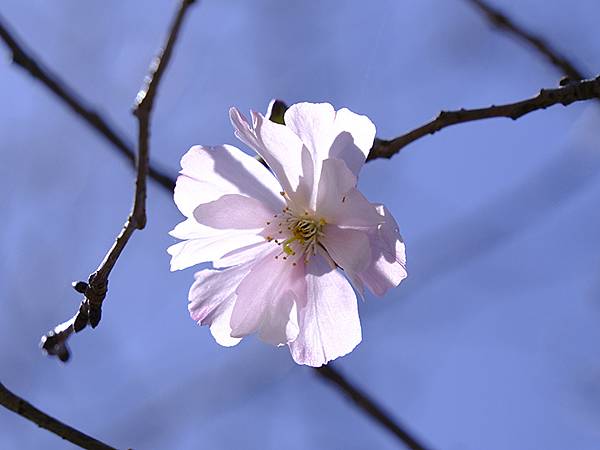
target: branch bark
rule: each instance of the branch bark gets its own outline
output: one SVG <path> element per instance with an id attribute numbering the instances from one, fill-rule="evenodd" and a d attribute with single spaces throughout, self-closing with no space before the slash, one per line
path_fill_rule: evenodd
<path id="1" fill-rule="evenodd" d="M 168 64 L 182 24 L 189 7 L 195 0 L 182 0 L 170 28 L 167 41 L 164 47 L 152 62 L 144 83 L 137 95 L 133 113 L 138 119 L 139 126 L 138 139 L 138 151 L 136 161 L 136 170 L 135 193 L 132 209 L 120 233 L 96 271 L 89 276 L 88 282 L 78 282 L 73 285 L 76 290 L 84 295 L 78 310 L 71 319 L 58 325 L 41 339 L 41 347 L 50 355 L 55 355 L 64 362 L 70 357 L 66 341 L 72 334 L 83 330 L 89 325 L 94 329 L 101 321 L 102 305 L 107 293 L 109 276 L 117 261 L 135 230 L 142 230 L 146 224 L 146 182 L 149 169 L 149 143 L 151 114 L 157 90 L 165 70 Z"/>
<path id="2" fill-rule="evenodd" d="M 380 158 L 390 158 L 407 145 L 427 135 L 432 134 L 452 125 L 491 118 L 503 117 L 515 120 L 529 113 L 559 104 L 566 106 L 578 101 L 597 99 L 600 95 L 600 75 L 594 79 L 577 81 L 572 81 L 564 86 L 553 89 L 542 89 L 539 94 L 529 99 L 502 105 L 476 109 L 463 109 L 452 111 L 443 111 L 433 120 L 405 134 L 391 140 L 376 139 L 369 155 L 368 160 Z"/>
<path id="3" fill-rule="evenodd" d="M 82 448 L 92 450 L 114 450 L 116 449 L 72 427 L 56 419 L 40 410 L 25 400 L 13 393 L 0 382 L 0 404 L 9 410 L 25 418 L 39 426 L 72 443 Z"/>
<path id="4" fill-rule="evenodd" d="M 395 436 L 408 448 L 412 450 L 426 450 L 426 447 L 413 436 L 396 420 L 392 419 L 389 413 L 388 413 L 365 393 L 359 388 L 346 379 L 344 375 L 329 364 L 315 369 L 319 376 L 335 385 L 340 390 L 360 409 Z"/>

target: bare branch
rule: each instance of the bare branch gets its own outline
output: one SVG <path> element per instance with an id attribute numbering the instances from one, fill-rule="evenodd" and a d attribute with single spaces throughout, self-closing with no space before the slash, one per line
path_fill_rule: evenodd
<path id="1" fill-rule="evenodd" d="M 82 448 L 92 450 L 115 450 L 114 448 L 50 416 L 37 408 L 30 403 L 13 393 L 0 382 L 0 404 L 9 410 L 25 418 L 39 426 L 72 443 Z"/>
<path id="2" fill-rule="evenodd" d="M 353 385 L 338 371 L 330 365 L 326 365 L 315 369 L 318 374 L 326 380 L 332 383 L 348 397 L 359 408 L 374 420 L 393 434 L 411 450 L 426 450 L 425 446 L 417 441 L 397 420 L 392 419 L 388 413 L 380 406 L 359 388 Z"/>
<path id="3" fill-rule="evenodd" d="M 99 324 L 101 317 L 101 308 L 107 292 L 109 276 L 118 259 L 135 230 L 142 230 L 146 224 L 146 182 L 149 165 L 149 125 L 153 104 L 160 81 L 169 61 L 187 10 L 194 0 L 181 0 L 176 16 L 171 25 L 166 44 L 153 61 L 150 67 L 149 75 L 145 78 L 143 87 L 136 96 L 136 103 L 133 111 L 138 119 L 139 125 L 138 152 L 136 162 L 136 170 L 135 194 L 132 210 L 116 240 L 95 272 L 90 275 L 88 282 L 76 282 L 73 286 L 78 292 L 83 293 L 84 297 L 76 314 L 68 321 L 58 325 L 41 339 L 41 346 L 50 355 L 57 355 L 63 362 L 69 358 L 69 352 L 66 343 L 69 337 L 75 332 L 81 331 L 89 324 L 93 329 Z M 170 190 L 170 186 L 164 186 Z"/>
<path id="4" fill-rule="evenodd" d="M 476 109 L 463 109 L 452 111 L 443 111 L 433 120 L 403 135 L 391 140 L 376 139 L 369 155 L 368 160 L 380 158 L 390 158 L 407 145 L 427 135 L 436 133 L 444 128 L 457 124 L 492 118 L 503 117 L 515 120 L 529 113 L 559 104 L 566 106 L 575 102 L 600 98 L 600 75 L 594 79 L 577 81 L 573 81 L 561 87 L 554 89 L 542 89 L 537 96 L 513 103 Z"/>
<path id="5" fill-rule="evenodd" d="M 11 51 L 13 63 L 24 69 L 33 77 L 41 82 L 74 112 L 103 137 L 111 143 L 115 149 L 133 165 L 135 164 L 135 153 L 132 147 L 118 130 L 90 106 L 64 82 L 57 75 L 26 51 L 14 35 L 3 22 L 0 15 L 0 37 Z M 159 169 L 150 165 L 149 176 L 160 185 L 166 189 L 172 191 L 176 180 Z"/>
<path id="6" fill-rule="evenodd" d="M 514 21 L 497 9 L 493 7 L 483 0 L 466 0 L 475 6 L 487 19 L 491 24 L 511 34 L 516 38 L 533 47 L 572 81 L 585 79 L 586 77 L 580 69 L 576 68 L 575 64 L 555 49 L 541 37 L 516 24 Z"/>

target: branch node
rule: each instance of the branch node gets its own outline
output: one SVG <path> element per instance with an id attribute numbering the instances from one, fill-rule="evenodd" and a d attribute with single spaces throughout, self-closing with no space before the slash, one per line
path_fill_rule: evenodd
<path id="1" fill-rule="evenodd" d="M 72 284 L 73 289 L 79 293 L 84 294 L 88 288 L 88 283 L 83 281 L 73 281 Z"/>

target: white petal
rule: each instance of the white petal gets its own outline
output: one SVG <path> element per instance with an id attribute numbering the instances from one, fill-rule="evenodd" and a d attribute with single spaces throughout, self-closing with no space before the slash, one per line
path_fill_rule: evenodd
<path id="1" fill-rule="evenodd" d="M 376 132 L 375 124 L 366 116 L 357 114 L 345 108 L 341 108 L 336 114 L 334 125 L 334 133 L 335 137 L 330 149 L 329 154 L 329 158 L 338 158 L 344 160 L 349 169 L 357 176 L 368 155 L 373 143 Z"/>
<path id="2" fill-rule="evenodd" d="M 261 327 L 260 326 L 258 336 L 264 341 L 271 344 L 279 346 L 284 345 L 297 337 L 299 330 L 297 320 L 296 297 L 293 291 L 288 290 L 282 294 L 280 298 L 265 310 Z"/>
<path id="3" fill-rule="evenodd" d="M 229 194 L 223 196 L 216 200 L 211 202 L 199 205 L 194 211 L 193 216 L 200 224 L 219 229 L 263 229 L 273 217 L 273 212 L 260 201 L 256 199 L 237 194 Z"/>
<path id="4" fill-rule="evenodd" d="M 366 229 L 374 228 L 385 220 L 377 212 L 376 208 L 370 203 L 358 189 L 352 189 L 343 196 L 341 203 L 336 210 L 330 212 L 331 222 L 343 227 Z"/>
<path id="5" fill-rule="evenodd" d="M 309 262 L 306 278 L 307 288 L 307 294 L 306 303 L 299 307 L 298 311 L 300 332 L 296 340 L 288 344 L 294 360 L 298 363 L 317 367 L 352 351 L 361 340 L 361 330 L 357 306 L 357 299 L 350 285 L 340 272 L 335 269 L 331 269 L 325 260 L 319 255 L 315 255 Z"/>
<path id="6" fill-rule="evenodd" d="M 190 217 L 195 209 L 199 204 L 211 202 L 227 194 L 242 194 L 259 200 L 269 208 L 276 211 L 282 208 L 284 202 L 279 194 L 281 189 L 278 182 L 266 168 L 252 157 L 232 146 L 225 145 L 212 147 L 193 146 L 184 156 L 181 161 L 182 169 L 176 183 L 174 198 L 179 209 L 186 217 Z"/>
<path id="7" fill-rule="evenodd" d="M 382 217 L 377 213 L 376 207 L 369 202 L 355 187 L 356 179 L 343 161 L 335 159 L 328 159 L 323 162 L 323 167 L 319 184 L 316 206 L 317 215 L 325 219 L 329 223 L 347 227 L 356 227 L 367 228 L 375 226 L 383 221 Z"/>
<path id="8" fill-rule="evenodd" d="M 233 250 L 253 244 L 264 242 L 264 238 L 256 233 L 256 231 L 240 230 L 215 230 L 198 224 L 197 237 L 186 240 L 170 246 L 167 250 L 171 257 L 171 271 L 184 269 L 203 262 L 217 260 Z M 192 231 L 186 229 L 191 235 Z M 183 224 L 190 223 L 186 220 Z M 177 232 L 177 228 L 172 233 Z"/>
<path id="9" fill-rule="evenodd" d="M 313 156 L 313 161 L 320 162 L 328 158 L 329 150 L 334 138 L 332 134 L 336 115 L 335 111 L 332 105 L 327 103 L 297 103 L 289 107 L 284 116 L 285 123 L 301 140 L 309 150 Z"/>
<path id="10" fill-rule="evenodd" d="M 385 222 L 380 225 L 377 231 L 369 234 L 370 243 L 372 255 L 370 264 L 366 269 L 358 273 L 358 276 L 369 289 L 375 294 L 380 296 L 385 294 L 387 290 L 398 285 L 407 276 L 405 247 L 398 229 L 396 222 L 390 212 L 384 206 L 379 206 L 378 210 L 385 218 Z"/>
<path id="11" fill-rule="evenodd" d="M 356 114 L 347 109 L 343 108 L 336 112 L 329 103 L 299 103 L 289 107 L 285 114 L 285 124 L 298 135 L 304 144 L 311 152 L 315 166 L 315 173 L 320 174 L 321 162 L 328 158 L 334 158 L 343 160 L 351 171 L 357 176 L 372 146 L 375 135 L 375 126 L 368 117 Z"/>
<path id="12" fill-rule="evenodd" d="M 318 185 L 318 192 L 316 200 L 316 209 L 317 213 L 328 221 L 332 220 L 338 209 L 344 206 L 343 203 L 345 194 L 356 186 L 356 178 L 347 167 L 345 163 L 341 160 L 335 159 L 326 159 L 323 164 Z"/>
<path id="13" fill-rule="evenodd" d="M 295 293 L 304 281 L 303 274 L 304 269 L 303 265 L 293 266 L 290 261 L 283 260 L 281 256 L 274 258 L 281 251 L 277 248 L 254 263 L 252 269 L 240 284 L 237 290 L 238 300 L 234 308 L 231 320 L 232 336 L 241 337 L 258 331 L 260 337 L 275 345 L 285 344 L 296 338 L 298 331 L 296 319 L 296 313 L 293 307 L 295 299 L 295 295 L 290 295 L 290 291 Z"/>
<path id="14" fill-rule="evenodd" d="M 326 225 L 323 230 L 324 235 L 320 241 L 336 264 L 353 276 L 358 272 L 365 269 L 369 264 L 371 260 L 371 254 L 369 238 L 365 232 L 351 229 L 344 229 L 334 225 Z"/>
<path id="15" fill-rule="evenodd" d="M 170 235 L 178 239 L 186 239 L 203 238 L 209 235 L 213 235 L 220 234 L 221 232 L 201 225 L 192 217 L 176 225 L 174 229 L 169 232 L 169 236 Z"/>
<path id="16" fill-rule="evenodd" d="M 249 265 L 235 267 L 221 271 L 207 269 L 195 273 L 195 281 L 190 289 L 188 297 L 189 301 L 188 308 L 191 318 L 200 325 L 209 325 L 214 338 L 221 346 L 234 346 L 242 339 L 231 337 L 231 329 L 229 324 L 236 297 L 235 291 L 240 282 L 250 269 Z"/>
<path id="17" fill-rule="evenodd" d="M 274 123 L 255 112 L 252 113 L 253 123 L 251 127 L 241 113 L 235 108 L 230 108 L 230 119 L 235 129 L 235 133 L 237 137 L 251 147 L 262 157 L 273 172 L 288 195 L 292 197 L 297 189 L 302 172 L 301 155 L 303 145 L 300 139 L 286 126 Z"/>
<path id="18" fill-rule="evenodd" d="M 245 263 L 255 259 L 272 247 L 272 243 L 265 241 L 240 248 L 239 248 L 229 252 L 218 259 L 213 261 L 213 267 L 217 268 L 221 268 L 233 266 Z"/>

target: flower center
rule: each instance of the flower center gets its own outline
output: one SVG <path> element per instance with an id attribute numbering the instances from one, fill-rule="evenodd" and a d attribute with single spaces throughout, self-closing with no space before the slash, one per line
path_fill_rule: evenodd
<path id="1" fill-rule="evenodd" d="M 299 243 L 304 248 L 306 254 L 308 251 L 308 256 L 315 253 L 316 246 L 318 243 L 318 239 L 322 234 L 322 229 L 326 222 L 322 219 L 317 220 L 312 218 L 301 218 L 291 217 L 288 221 L 289 226 L 292 236 L 283 242 L 283 252 L 289 255 L 295 255 L 296 252 L 293 249 L 291 245 L 295 242 Z"/>
<path id="2" fill-rule="evenodd" d="M 270 235 L 266 236 L 267 241 L 274 241 L 282 247 L 283 260 L 287 259 L 298 254 L 302 255 L 306 264 L 312 255 L 314 255 L 319 244 L 319 238 L 323 236 L 323 227 L 327 224 L 324 219 L 310 216 L 306 211 L 303 216 L 297 216 L 287 207 L 283 209 L 283 214 L 275 215 L 276 223 L 267 222 L 267 227 L 274 231 L 275 238 Z"/>

